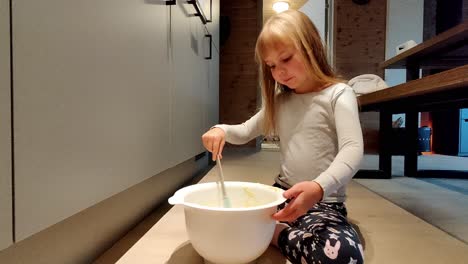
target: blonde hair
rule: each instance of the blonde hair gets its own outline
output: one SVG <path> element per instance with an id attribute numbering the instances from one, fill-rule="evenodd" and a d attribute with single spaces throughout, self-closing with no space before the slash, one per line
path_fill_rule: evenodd
<path id="1" fill-rule="evenodd" d="M 262 91 L 263 106 L 265 111 L 263 130 L 265 136 L 275 133 L 276 122 L 275 103 L 280 95 L 291 92 L 291 90 L 287 87 L 277 83 L 274 79 L 269 68 L 266 64 L 264 59 L 267 51 L 274 48 L 278 44 L 289 46 L 293 45 L 299 52 L 307 70 L 319 85 L 324 85 L 337 83 L 341 81 L 336 76 L 327 60 L 326 50 L 323 44 L 318 31 L 310 19 L 301 12 L 294 10 L 289 10 L 284 12 L 277 14 L 268 19 L 264 25 L 257 39 L 255 51 L 255 59 L 259 66 L 260 83 Z"/>

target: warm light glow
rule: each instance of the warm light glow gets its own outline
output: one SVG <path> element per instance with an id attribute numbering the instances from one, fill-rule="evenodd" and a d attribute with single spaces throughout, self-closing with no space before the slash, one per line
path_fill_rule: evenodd
<path id="1" fill-rule="evenodd" d="M 273 9 L 275 12 L 280 13 L 289 9 L 289 3 L 286 1 L 278 1 L 274 3 L 273 4 Z"/>

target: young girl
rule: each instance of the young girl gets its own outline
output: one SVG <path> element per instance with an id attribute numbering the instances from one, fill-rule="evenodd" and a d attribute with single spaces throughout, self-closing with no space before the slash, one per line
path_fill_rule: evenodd
<path id="1" fill-rule="evenodd" d="M 278 221 L 272 241 L 292 263 L 363 263 L 363 251 L 357 233 L 346 219 L 347 213 L 344 203 L 345 199 L 346 186 L 357 170 L 363 155 L 363 139 L 358 114 L 357 100 L 352 89 L 337 78 L 327 62 L 326 53 L 317 30 L 311 21 L 301 12 L 290 10 L 271 17 L 263 27 L 256 44 L 256 57 L 260 70 L 263 104 L 262 110 L 244 123 L 237 125 L 216 125 L 202 136 L 203 144 L 213 155 L 214 159 L 221 156 L 225 141 L 235 144 L 243 144 L 260 135 L 278 135 L 280 139 L 281 162 L 280 173 L 275 179 L 275 185 L 287 190 L 283 195 L 290 201 L 272 217 Z"/>

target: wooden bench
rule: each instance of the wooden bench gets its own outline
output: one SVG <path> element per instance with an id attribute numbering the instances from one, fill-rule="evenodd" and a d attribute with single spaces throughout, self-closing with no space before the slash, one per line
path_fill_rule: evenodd
<path id="1" fill-rule="evenodd" d="M 391 151 L 390 142 L 392 118 L 392 114 L 399 113 L 406 113 L 406 142 L 402 142 L 405 146 L 405 154 L 404 175 L 409 176 L 423 176 L 417 169 L 417 161 L 418 113 L 422 111 L 430 111 L 453 108 L 463 108 L 468 106 L 468 50 L 468 21 L 459 25 L 428 40 L 384 62 L 379 66 L 389 69 L 406 69 L 407 82 L 402 84 L 358 97 L 361 111 L 376 111 L 380 112 L 379 131 L 379 170 L 375 171 L 363 170 L 358 172 L 357 177 L 364 178 L 391 178 Z M 419 69 L 444 69 L 445 71 L 425 77 L 419 78 Z M 459 174 L 468 175 L 464 172 L 456 172 Z"/>

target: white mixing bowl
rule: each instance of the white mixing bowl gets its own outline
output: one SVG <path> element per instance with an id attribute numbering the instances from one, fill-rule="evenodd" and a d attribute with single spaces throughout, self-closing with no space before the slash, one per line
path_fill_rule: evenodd
<path id="1" fill-rule="evenodd" d="M 285 201 L 282 189 L 263 184 L 246 182 L 225 182 L 226 191 L 231 203 L 231 208 L 223 208 L 221 192 L 217 183 L 212 182 L 193 185 L 178 190 L 169 200 L 169 204 L 183 204 L 184 208 L 187 232 L 192 245 L 201 256 L 210 262 L 222 264 L 238 264 L 251 262 L 260 256 L 268 247 L 273 235 L 276 222 L 270 216 L 276 212 L 277 206 Z"/>

